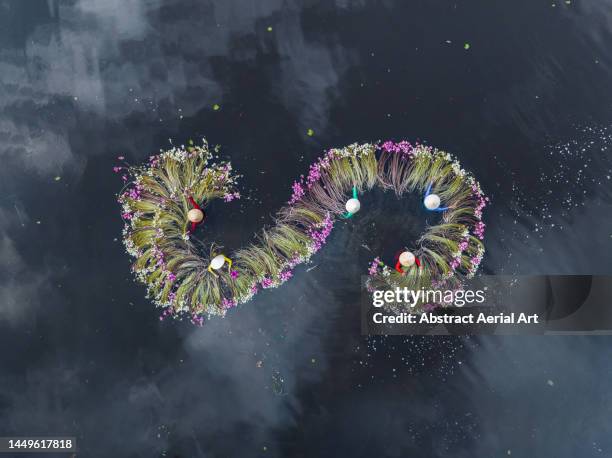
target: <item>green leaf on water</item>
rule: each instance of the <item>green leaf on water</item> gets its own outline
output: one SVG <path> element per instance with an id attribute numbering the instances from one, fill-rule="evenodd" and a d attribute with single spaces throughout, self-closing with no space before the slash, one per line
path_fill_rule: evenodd
<path id="1" fill-rule="evenodd" d="M 212 108 L 213 108 L 214 111 L 219 111 L 221 107 L 220 106 L 220 105 L 215 103 Z"/>
<path id="2" fill-rule="evenodd" d="M 471 46 L 470 44 L 466 42 L 464 45 L 464 49 L 467 50 L 469 50 Z"/>
<path id="3" fill-rule="evenodd" d="M 307 131 L 307 135 L 311 137 L 314 135 L 314 130 L 309 128 Z"/>

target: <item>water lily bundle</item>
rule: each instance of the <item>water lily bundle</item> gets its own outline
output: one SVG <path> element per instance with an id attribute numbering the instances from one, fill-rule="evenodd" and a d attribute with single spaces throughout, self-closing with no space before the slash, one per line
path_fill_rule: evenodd
<path id="1" fill-rule="evenodd" d="M 378 183 L 384 188 L 393 190 L 399 198 L 406 192 L 417 192 L 421 194 L 431 191 L 445 204 L 440 223 L 427 227 L 422 236 L 415 242 L 411 252 L 420 263 L 399 271 L 376 257 L 370 264 L 366 285 L 369 291 L 402 288 L 417 290 L 429 288 L 451 290 L 461 289 L 465 280 L 474 276 L 482 260 L 485 250 L 483 243 L 485 227 L 481 213 L 490 200 L 483 193 L 479 184 L 471 174 L 467 173 L 449 153 L 424 146 L 413 146 L 405 142 L 398 143 L 386 142 L 380 146 L 381 152 L 378 162 Z M 446 305 L 420 302 L 414 305 L 409 312 L 418 313 L 433 307 Z M 386 304 L 392 309 L 394 304 Z"/>
<path id="2" fill-rule="evenodd" d="M 474 275 L 484 254 L 482 211 L 487 201 L 478 184 L 448 153 L 403 141 L 378 144 L 355 144 L 327 151 L 309 170 L 308 175 L 293 183 L 291 199 L 277 214 L 273 225 L 262 229 L 250 245 L 230 253 L 224 253 L 221 247 L 213 244 L 203 251 L 192 233 L 193 222 L 187 219 L 195 204 L 220 199 L 230 201 L 241 197 L 236 190 L 236 178 L 229 162 L 213 162 L 213 153 L 207 144 L 176 147 L 151 157 L 147 165 L 115 167 L 127 183 L 119 198 L 125 223 L 123 240 L 128 253 L 134 257 L 133 272 L 148 287 L 148 294 L 163 311 L 162 318 L 188 316 L 197 324 L 209 315 L 224 315 L 228 309 L 248 301 L 261 289 L 278 287 L 292 277 L 294 267 L 308 261 L 325 243 L 336 221 L 360 206 L 347 207 L 347 200 L 376 186 L 391 190 L 399 197 L 408 192 L 434 192 L 445 205 L 440 224 L 429 227 L 411 249 L 420 264 L 398 272 L 376 258 L 369 268 L 368 288 L 410 287 L 416 289 L 457 284 L 464 278 Z"/>

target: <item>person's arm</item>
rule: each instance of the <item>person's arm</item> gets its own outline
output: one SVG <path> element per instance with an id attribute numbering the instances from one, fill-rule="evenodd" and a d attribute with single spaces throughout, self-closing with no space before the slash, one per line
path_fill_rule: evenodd
<path id="1" fill-rule="evenodd" d="M 198 209 L 202 211 L 203 217 L 202 221 L 200 221 L 200 223 L 191 222 L 189 232 L 191 233 L 195 232 L 197 225 L 203 223 L 206 218 L 206 213 L 197 203 L 193 198 L 192 196 L 188 196 L 189 201 L 193 207 L 193 208 Z"/>
<path id="2" fill-rule="evenodd" d="M 200 206 L 197 203 L 193 198 L 192 196 L 189 196 L 188 199 L 194 208 L 199 209 L 201 210 Z"/>

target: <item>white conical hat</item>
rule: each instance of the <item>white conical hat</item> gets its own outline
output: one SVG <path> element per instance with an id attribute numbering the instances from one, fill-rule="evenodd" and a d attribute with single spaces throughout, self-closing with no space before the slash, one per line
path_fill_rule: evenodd
<path id="1" fill-rule="evenodd" d="M 359 200 L 355 198 L 351 198 L 346 202 L 346 206 L 345 207 L 348 212 L 352 214 L 357 213 L 360 209 L 360 202 Z"/>
<path id="2" fill-rule="evenodd" d="M 218 255 L 212 259 L 210 263 L 211 268 L 215 269 L 216 270 L 220 269 L 224 264 L 225 262 L 225 257 L 222 255 Z"/>
<path id="3" fill-rule="evenodd" d="M 400 254 L 399 259 L 400 264 L 405 267 L 409 267 L 413 265 L 415 262 L 416 258 L 414 254 L 409 251 L 405 251 Z"/>
<path id="4" fill-rule="evenodd" d="M 440 203 L 441 203 L 440 197 L 436 194 L 430 194 L 424 198 L 424 206 L 429 210 L 434 210 L 440 207 Z"/>
<path id="5" fill-rule="evenodd" d="M 194 208 L 190 210 L 189 210 L 187 214 L 188 220 L 193 223 L 197 223 L 201 222 L 204 218 L 204 214 L 201 209 Z"/>

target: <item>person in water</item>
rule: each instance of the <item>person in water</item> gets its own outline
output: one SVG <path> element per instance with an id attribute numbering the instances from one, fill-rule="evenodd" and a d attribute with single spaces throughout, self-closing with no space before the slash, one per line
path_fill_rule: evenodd
<path id="1" fill-rule="evenodd" d="M 214 271 L 221 269 L 226 263 L 228 266 L 228 270 L 231 274 L 232 260 L 223 254 L 220 254 L 212 258 L 207 269 L 211 273 L 218 275 Z"/>
<path id="2" fill-rule="evenodd" d="M 193 208 L 187 212 L 187 220 L 191 223 L 189 231 L 193 233 L 198 225 L 204 222 L 206 215 L 204 211 L 190 195 L 188 199 L 191 204 Z"/>
<path id="3" fill-rule="evenodd" d="M 352 192 L 353 197 L 347 201 L 345 207 L 347 212 L 342 215 L 343 218 L 347 219 L 352 217 L 356 213 L 360 210 L 360 201 L 358 200 L 357 187 L 353 185 Z"/>
<path id="4" fill-rule="evenodd" d="M 395 266 L 395 270 L 401 274 L 404 275 L 415 265 L 420 268 L 421 266 L 419 259 L 411 252 L 405 249 L 402 251 L 397 253 L 394 258 Z"/>
<path id="5" fill-rule="evenodd" d="M 426 190 L 423 202 L 425 208 L 429 211 L 442 212 L 448 210 L 448 207 L 440 207 L 441 201 L 440 197 L 436 194 L 431 193 L 432 182 L 430 182 Z"/>

